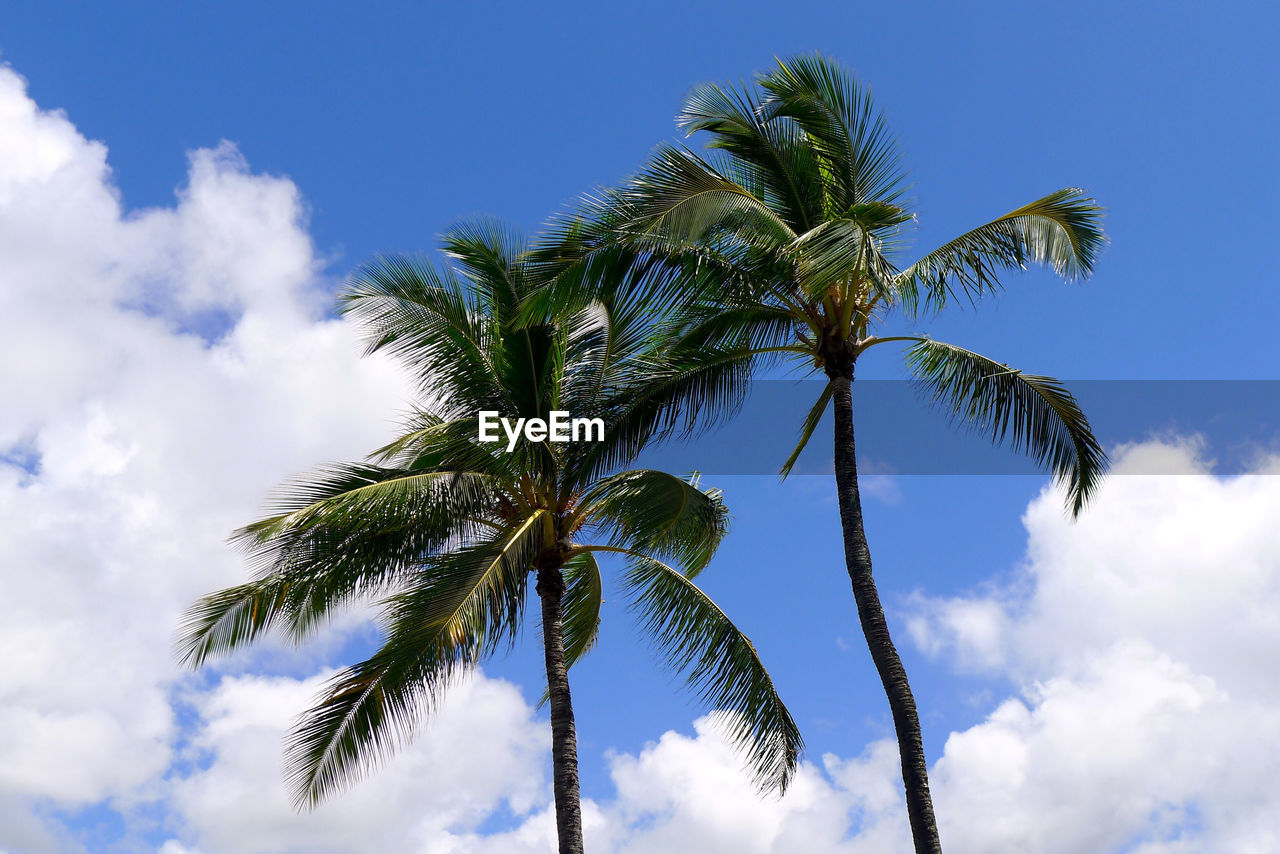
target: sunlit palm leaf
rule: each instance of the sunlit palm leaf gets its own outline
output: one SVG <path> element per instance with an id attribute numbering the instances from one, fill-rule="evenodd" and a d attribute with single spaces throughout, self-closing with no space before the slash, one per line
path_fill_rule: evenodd
<path id="1" fill-rule="evenodd" d="M 583 514 L 588 522 L 602 527 L 613 545 L 677 561 L 692 578 L 707 565 L 728 530 L 728 513 L 718 489 L 703 490 L 692 482 L 661 471 L 647 470 L 631 470 L 603 479 L 582 495 Z"/>
<path id="2" fill-rule="evenodd" d="M 739 183 L 760 188 L 760 197 L 770 204 L 795 233 L 807 231 L 822 219 L 824 205 L 821 169 L 818 158 L 800 129 L 792 125 L 765 122 L 752 92 L 725 88 L 715 84 L 702 84 L 690 91 L 677 117 L 677 124 L 691 133 L 704 130 L 712 135 L 707 147 L 722 150 L 731 155 L 732 171 L 744 177 Z"/>
<path id="3" fill-rule="evenodd" d="M 759 198 L 687 149 L 664 144 L 657 148 L 644 170 L 628 185 L 627 196 L 634 213 L 634 219 L 624 230 L 668 240 L 676 248 L 697 242 L 714 229 L 749 228 L 762 239 L 767 238 L 782 247 L 794 239 L 795 234 L 784 221 Z"/>
<path id="4" fill-rule="evenodd" d="M 1101 227 L 1102 209 L 1079 189 L 1063 189 L 1022 207 L 958 237 L 918 260 L 897 277 L 896 289 L 905 307 L 911 311 L 922 302 L 938 309 L 958 291 L 973 299 L 1000 287 L 999 274 L 1010 269 L 1024 269 L 1028 261 L 1048 264 L 1059 275 L 1067 279 L 1087 278 L 1105 241 Z"/>

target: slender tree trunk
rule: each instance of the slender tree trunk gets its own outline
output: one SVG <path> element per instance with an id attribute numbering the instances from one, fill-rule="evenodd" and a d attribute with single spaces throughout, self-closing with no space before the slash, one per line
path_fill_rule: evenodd
<path id="1" fill-rule="evenodd" d="M 583 849 L 576 735 L 565 656 L 562 621 L 565 584 L 560 570 L 556 568 L 543 568 L 538 570 L 536 590 L 541 600 L 542 624 L 552 730 L 553 770 L 553 783 L 559 854 L 583 854 Z"/>
<path id="2" fill-rule="evenodd" d="M 843 369 L 828 370 L 833 390 L 835 430 L 834 462 L 847 568 L 851 580 L 861 626 L 890 705 L 899 749 L 910 825 L 916 854 L 940 854 L 941 850 L 928 783 L 927 765 L 916 706 L 903 665 L 892 642 L 872 574 L 872 567 L 863 522 L 856 466 L 852 403 L 852 364 Z"/>

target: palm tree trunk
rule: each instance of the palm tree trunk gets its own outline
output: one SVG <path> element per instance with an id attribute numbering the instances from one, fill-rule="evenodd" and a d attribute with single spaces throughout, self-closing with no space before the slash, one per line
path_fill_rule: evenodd
<path id="1" fill-rule="evenodd" d="M 872 567 L 863 522 L 856 466 L 852 402 L 852 365 L 844 371 L 832 371 L 830 379 L 833 389 L 835 430 L 834 464 L 847 567 L 863 632 L 890 704 L 899 750 L 909 818 L 916 854 L 940 854 L 941 850 L 928 783 L 927 765 L 916 706 L 903 665 L 891 639 L 872 573 Z"/>
<path id="2" fill-rule="evenodd" d="M 577 754 L 576 733 L 566 665 L 562 626 L 564 581 L 558 568 L 540 568 L 538 572 L 536 590 L 541 600 L 542 624 L 552 731 L 553 769 L 553 783 L 559 854 L 583 854 L 583 844 Z"/>

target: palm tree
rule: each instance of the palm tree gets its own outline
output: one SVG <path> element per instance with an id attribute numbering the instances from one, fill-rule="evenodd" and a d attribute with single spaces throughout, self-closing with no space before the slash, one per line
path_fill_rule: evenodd
<path id="1" fill-rule="evenodd" d="M 295 482 L 281 493 L 271 515 L 235 533 L 259 564 L 254 580 L 204 597 L 188 611 L 179 654 L 192 667 L 244 646 L 275 626 L 300 643 L 342 605 L 371 598 L 380 604 L 386 638 L 369 658 L 339 673 L 292 733 L 288 762 L 297 805 L 308 809 L 398 745 L 459 675 L 519 636 L 531 577 L 540 605 L 553 742 L 554 794 L 560 852 L 582 852 L 575 725 L 567 673 L 595 642 L 603 598 L 600 555 L 618 554 L 627 562 L 619 584 L 660 652 L 727 724 L 762 787 L 786 788 L 802 746 L 798 731 L 751 643 L 694 583 L 727 530 L 727 514 L 719 492 L 656 470 L 615 471 L 655 431 L 606 432 L 603 441 L 522 441 L 513 448 L 478 441 L 481 411 L 544 420 L 554 409 L 612 421 L 638 399 L 628 395 L 658 363 L 644 357 L 644 306 L 602 299 L 536 325 L 512 326 L 513 311 L 532 289 L 521 242 L 489 222 L 457 226 L 443 240 L 453 266 L 441 268 L 403 257 L 382 258 L 359 271 L 341 298 L 341 308 L 364 324 L 370 353 L 382 350 L 398 358 L 417 378 L 422 397 L 402 436 L 360 463 L 334 465 Z"/>
<path id="2" fill-rule="evenodd" d="M 1066 279 L 1086 278 L 1105 239 L 1100 227 L 1101 209 L 1078 189 L 1059 190 L 967 232 L 910 263 L 902 263 L 906 227 L 915 220 L 907 203 L 898 147 L 869 94 L 850 73 L 819 55 L 784 60 L 750 86 L 700 85 L 690 92 L 677 119 L 681 128 L 708 134 L 706 156 L 679 145 L 660 144 L 642 171 L 619 188 L 603 190 L 557 226 L 538 255 L 553 281 L 531 301 L 528 316 L 612 292 L 643 292 L 665 311 L 667 365 L 662 381 L 649 385 L 650 403 L 690 431 L 730 412 L 743 400 L 751 370 L 788 362 L 827 376 L 823 390 L 802 422 L 799 443 L 781 471 L 787 475 L 828 408 L 834 407 L 834 465 L 846 563 L 862 628 L 890 705 L 900 752 L 909 819 L 917 853 L 940 851 L 916 706 L 877 594 L 861 510 L 854 441 L 852 382 L 859 357 L 882 344 L 905 346 L 906 365 L 927 393 L 955 418 L 1030 455 L 1067 485 L 1070 513 L 1079 514 L 1106 469 L 1106 457 L 1072 395 L 1053 378 L 1027 374 L 961 347 L 915 335 L 882 333 L 887 324 L 930 316 L 960 296 L 973 300 L 1000 288 L 999 274 L 1039 261 Z"/>

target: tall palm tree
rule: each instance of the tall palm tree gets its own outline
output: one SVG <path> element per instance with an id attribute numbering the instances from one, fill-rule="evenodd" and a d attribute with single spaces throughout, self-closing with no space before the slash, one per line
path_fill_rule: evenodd
<path id="1" fill-rule="evenodd" d="M 601 555 L 617 554 L 627 562 L 619 584 L 659 650 L 726 722 L 762 787 L 786 788 L 802 745 L 797 729 L 751 643 L 694 583 L 727 530 L 727 514 L 719 492 L 659 471 L 615 469 L 655 431 L 606 432 L 602 441 L 491 443 L 479 442 L 479 412 L 545 420 L 554 409 L 601 419 L 608 425 L 645 401 L 630 394 L 658 363 L 644 356 L 644 305 L 603 298 L 536 325 L 512 326 L 513 311 L 532 289 L 521 242 L 488 222 L 455 227 L 443 240 L 453 266 L 441 268 L 403 257 L 382 258 L 358 272 L 341 299 L 342 310 L 360 320 L 368 334 L 368 351 L 392 353 L 416 376 L 422 397 L 403 435 L 362 462 L 330 466 L 285 488 L 270 516 L 236 533 L 260 565 L 253 581 L 205 596 L 189 611 L 180 643 L 181 658 L 193 667 L 249 643 L 274 626 L 300 642 L 337 609 L 357 599 L 379 601 L 386 637 L 374 655 L 338 674 L 292 733 L 288 761 L 297 804 L 304 809 L 358 776 L 400 742 L 462 672 L 518 637 L 531 578 L 539 600 L 553 740 L 554 794 L 560 852 L 582 852 L 575 726 L 567 671 L 595 643 L 602 602 Z"/>
<path id="2" fill-rule="evenodd" d="M 958 420 L 1028 453 L 1067 485 L 1070 513 L 1078 515 L 1105 471 L 1106 457 L 1072 395 L 1053 378 L 1028 374 L 958 346 L 915 335 L 883 333 L 888 324 L 927 318 L 960 296 L 972 300 L 999 288 L 999 275 L 1039 261 L 1066 279 L 1086 277 L 1102 244 L 1101 209 L 1078 189 L 1059 190 L 973 229 L 909 263 L 903 261 L 906 229 L 912 222 L 897 145 L 869 94 L 850 73 L 819 55 L 784 60 L 749 86 L 700 85 L 687 96 L 677 121 L 683 129 L 707 134 L 707 155 L 671 143 L 660 145 L 640 173 L 619 188 L 603 190 L 555 227 L 538 255 L 553 283 L 531 300 L 527 316 L 613 292 L 643 292 L 665 312 L 668 369 L 646 391 L 670 423 L 681 416 L 688 430 L 733 410 L 743 399 L 752 369 L 786 362 L 826 374 L 826 385 L 801 424 L 799 443 L 781 470 L 786 476 L 827 410 L 834 407 L 834 464 L 846 563 L 862 628 L 890 705 L 900 751 L 909 820 L 917 853 L 940 851 L 916 706 L 877 594 L 862 516 L 855 454 L 852 382 L 859 357 L 885 344 L 905 347 L 906 365 L 925 390 Z"/>

